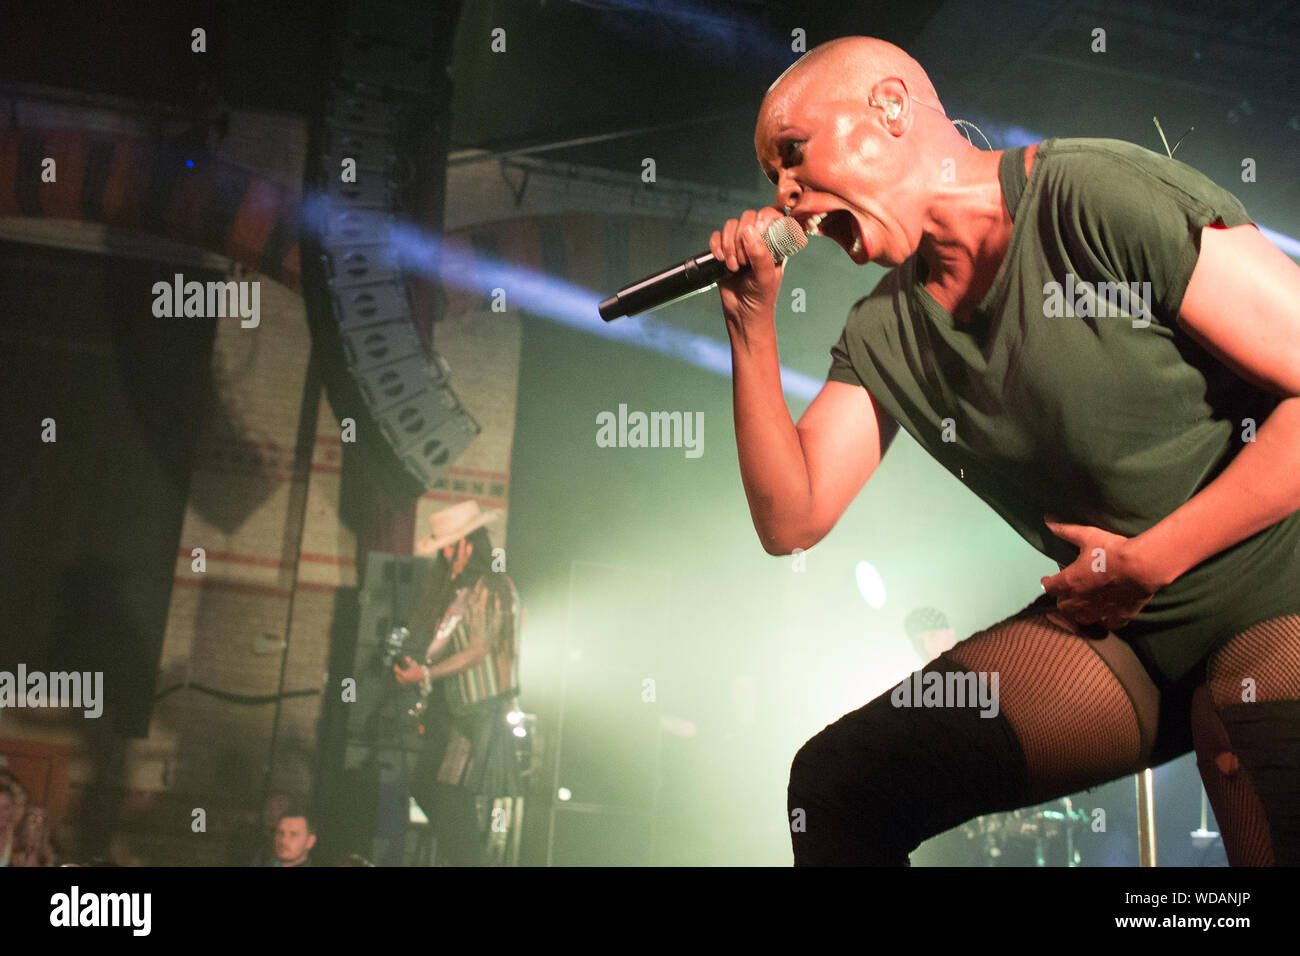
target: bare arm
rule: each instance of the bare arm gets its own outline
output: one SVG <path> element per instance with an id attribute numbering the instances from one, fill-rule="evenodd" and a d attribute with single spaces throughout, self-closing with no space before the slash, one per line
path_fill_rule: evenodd
<path id="1" fill-rule="evenodd" d="M 1227 468 L 1199 493 L 1132 541 L 1138 555 L 1159 584 L 1166 584 L 1205 559 L 1294 513 L 1300 506 L 1300 312 L 1300 268 L 1249 224 L 1228 229 L 1208 227 L 1202 231 L 1200 255 L 1184 297 L 1178 321 L 1189 334 L 1242 378 L 1283 398 Z"/>
<path id="2" fill-rule="evenodd" d="M 457 674 L 480 664 L 487 656 L 490 650 L 489 637 L 500 624 L 500 611 L 498 599 L 490 593 L 489 589 L 480 583 L 476 595 L 471 597 L 471 604 L 467 609 L 465 622 L 469 640 L 469 646 L 439 662 L 425 667 L 425 679 L 436 679 Z M 488 610 L 489 602 L 493 605 L 492 612 Z"/>
<path id="3" fill-rule="evenodd" d="M 752 259 L 755 267 L 719 281 L 732 349 L 736 436 L 741 474 L 755 528 L 766 552 L 776 555 L 812 547 L 826 535 L 875 470 L 897 427 L 874 403 L 864 387 L 828 381 L 795 426 L 782 393 L 773 309 L 782 271 L 772 263 L 756 232 L 742 232 L 741 227 L 754 224 L 757 214 L 751 210 L 714 235 L 710 246 L 715 255 L 741 264 Z"/>
<path id="4" fill-rule="evenodd" d="M 436 664 L 428 665 L 425 669 L 425 676 L 429 679 L 437 679 L 453 675 L 469 669 L 481 663 L 487 655 L 487 646 L 471 646 L 465 650 L 452 655 Z"/>
<path id="5" fill-rule="evenodd" d="M 832 381 L 827 382 L 795 426 L 781 390 L 775 335 L 770 343 L 756 343 L 752 334 L 748 351 L 733 345 L 735 424 L 741 474 L 756 531 L 767 553 L 776 555 L 813 547 L 828 533 L 876 469 L 897 428 L 882 409 L 877 410 L 866 388 Z"/>
<path id="6" fill-rule="evenodd" d="M 1046 592 L 1057 598 L 1057 608 L 1079 623 L 1103 622 L 1114 631 L 1133 619 L 1155 593 L 1204 560 L 1300 510 L 1300 319 L 1300 269 L 1251 225 L 1202 229 L 1200 253 L 1176 319 L 1186 333 L 1242 378 L 1282 398 L 1255 435 L 1212 482 L 1145 532 L 1127 539 L 1099 528 L 1049 522 L 1052 532 L 1080 547 L 1080 558 L 1059 573 L 1040 580 Z M 1118 559 L 1100 570 L 1090 563 L 1096 547 L 1114 549 Z"/>

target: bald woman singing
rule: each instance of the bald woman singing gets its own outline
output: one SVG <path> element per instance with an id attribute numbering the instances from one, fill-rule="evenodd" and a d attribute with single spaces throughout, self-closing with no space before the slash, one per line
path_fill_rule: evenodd
<path id="1" fill-rule="evenodd" d="M 733 358 L 735 421 L 741 474 L 758 538 L 773 556 L 810 548 L 824 538 L 875 471 L 899 426 L 1059 568 L 1025 609 L 969 637 L 925 666 L 937 674 L 998 673 L 999 708 L 894 706 L 888 692 L 819 732 L 793 758 L 788 793 L 796 865 L 904 865 L 918 843 L 975 816 L 1044 802 L 1128 775 L 1194 750 L 1232 865 L 1300 865 L 1300 268 L 1259 234 L 1239 200 L 1187 165 L 1117 140 L 1060 138 L 1001 152 L 978 151 L 954 128 L 924 70 L 901 50 L 880 40 L 853 36 L 815 48 L 777 79 L 762 103 L 755 134 L 756 156 L 776 188 L 774 206 L 745 213 L 711 236 L 710 249 L 733 270 L 718 285 Z M 786 209 L 809 231 L 839 243 L 855 267 L 875 261 L 891 271 L 850 310 L 823 388 L 796 426 L 782 396 L 774 318 L 782 277 L 758 237 Z"/>

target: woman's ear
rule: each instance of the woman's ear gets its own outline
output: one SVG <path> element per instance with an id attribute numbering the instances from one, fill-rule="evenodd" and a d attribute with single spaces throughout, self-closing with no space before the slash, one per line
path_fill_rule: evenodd
<path id="1" fill-rule="evenodd" d="M 877 82 L 873 87 L 868 98 L 868 104 L 882 111 L 884 120 L 891 130 L 896 132 L 901 126 L 900 120 L 904 110 L 904 105 L 909 95 L 905 84 L 898 77 L 887 77 Z"/>

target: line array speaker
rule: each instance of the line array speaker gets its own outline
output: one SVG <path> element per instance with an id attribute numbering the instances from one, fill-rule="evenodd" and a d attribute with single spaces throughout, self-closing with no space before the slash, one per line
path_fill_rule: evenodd
<path id="1" fill-rule="evenodd" d="M 332 322 L 333 350 L 340 353 L 353 387 L 330 390 L 338 418 L 365 415 L 364 436 L 381 435 L 417 494 L 430 489 L 482 430 L 452 390 L 449 366 L 423 337 L 413 311 L 409 272 L 437 268 L 428 258 L 442 227 L 442 203 L 424 201 L 431 195 L 440 200 L 444 188 L 450 83 L 447 71 L 460 3 L 350 3 L 346 6 L 335 75 L 320 128 L 316 194 L 307 205 L 306 220 L 317 245 Z M 345 181 L 344 162 L 355 163 L 355 181 Z M 430 309 L 438 309 L 442 300 L 434 295 Z"/>

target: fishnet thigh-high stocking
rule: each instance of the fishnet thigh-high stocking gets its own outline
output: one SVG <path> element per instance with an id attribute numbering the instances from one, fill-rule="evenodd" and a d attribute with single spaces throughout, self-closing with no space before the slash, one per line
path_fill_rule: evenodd
<path id="1" fill-rule="evenodd" d="M 1192 727 L 1198 767 L 1222 834 L 1230 865 L 1300 865 L 1300 615 L 1290 615 L 1261 622 L 1232 637 L 1208 662 L 1205 685 L 1193 696 Z"/>
<path id="2" fill-rule="evenodd" d="M 976 816 L 1040 803 L 1094 786 L 1143 768 L 1155 736 L 1158 693 L 1130 649 L 1114 636 L 1098 641 L 1078 636 L 1062 619 L 1049 616 L 1046 597 L 1023 611 L 972 636 L 922 669 L 922 674 L 986 674 L 989 689 L 996 674 L 996 714 L 970 707 L 896 706 L 891 690 L 825 728 L 802 747 L 792 763 L 788 800 L 796 865 L 906 865 L 908 855 L 920 842 Z"/>
<path id="3" fill-rule="evenodd" d="M 979 633 L 947 652 L 947 656 L 973 672 L 1001 670 L 1000 689 L 1001 704 L 1024 752 L 1027 774 L 1025 803 L 1035 804 L 1070 794 L 1144 769 L 1155 740 L 1159 700 L 1158 691 L 1132 650 L 1114 634 L 1100 640 L 1080 636 L 1058 613 L 1025 613 Z"/>

